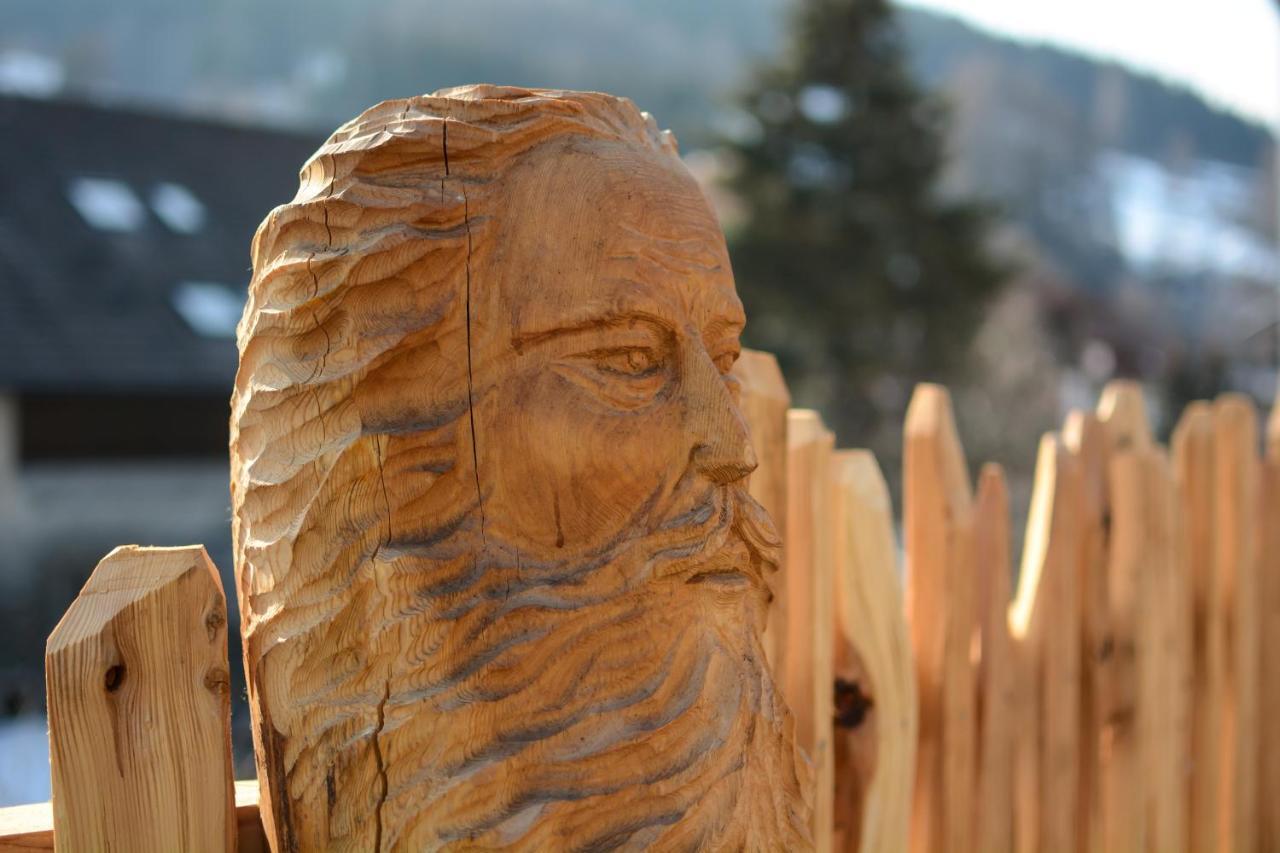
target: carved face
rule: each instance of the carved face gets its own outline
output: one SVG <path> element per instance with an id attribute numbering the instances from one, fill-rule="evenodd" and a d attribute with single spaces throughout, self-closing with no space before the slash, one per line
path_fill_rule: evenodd
<path id="1" fill-rule="evenodd" d="M 474 367 L 496 381 L 477 413 L 476 432 L 488 524 L 503 542 L 527 544 L 538 552 L 599 548 L 628 528 L 650 529 L 661 520 L 679 488 L 688 488 L 692 499 L 709 487 L 739 480 L 755 467 L 746 429 L 736 405 L 736 381 L 727 374 L 738 355 L 744 318 L 719 228 L 696 184 L 671 158 L 645 157 L 617 144 L 595 143 L 590 153 L 559 145 L 546 146 L 510 175 L 509 210 L 488 265 L 471 273 L 494 284 L 495 316 L 484 318 L 473 352 Z"/>

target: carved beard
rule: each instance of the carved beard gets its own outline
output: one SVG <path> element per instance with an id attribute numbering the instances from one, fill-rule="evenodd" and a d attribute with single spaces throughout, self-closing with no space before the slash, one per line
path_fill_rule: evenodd
<path id="1" fill-rule="evenodd" d="M 763 576 L 776 565 L 777 540 L 766 514 L 740 487 L 717 487 L 683 484 L 666 521 L 651 533 L 611 544 L 597 554 L 540 563 L 490 538 L 479 561 L 463 544 L 464 535 L 390 547 L 377 572 L 378 602 L 412 602 L 396 613 L 372 609 L 345 646 L 365 665 L 344 665 L 340 654 L 301 660 L 289 681 L 314 683 L 319 670 L 335 669 L 324 689 L 268 699 L 267 706 L 290 708 L 322 733 L 310 744 L 294 741 L 264 712 L 260 745 L 288 789 L 272 791 L 278 833 L 291 811 L 301 837 L 280 837 L 283 849 L 803 849 L 811 846 L 786 711 L 771 682 L 759 641 L 768 589 Z M 318 628 L 325 649 L 334 648 L 334 628 Z"/>

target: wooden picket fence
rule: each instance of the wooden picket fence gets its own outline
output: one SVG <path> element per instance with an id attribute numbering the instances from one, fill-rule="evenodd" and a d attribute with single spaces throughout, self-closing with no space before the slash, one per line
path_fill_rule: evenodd
<path id="1" fill-rule="evenodd" d="M 1257 411 L 1247 398 L 1232 393 L 1187 407 L 1166 449 L 1151 434 L 1140 385 L 1120 380 L 1106 387 L 1096 412 L 1074 412 L 1041 440 L 1016 591 L 1012 589 L 1008 493 L 1000 465 L 981 466 L 975 492 L 946 389 L 932 384 L 916 388 L 905 421 L 901 572 L 884 480 L 868 453 L 837 450 L 816 412 L 789 410 L 783 377 L 770 356 L 749 353 L 742 369 L 744 410 L 752 424 L 760 464 L 751 490 L 785 526 L 786 567 L 770 618 L 771 657 L 815 771 L 814 835 L 819 851 L 972 851 L 1162 853 L 1280 851 L 1280 403 L 1270 417 L 1263 450 Z"/>
<path id="2" fill-rule="evenodd" d="M 817 851 L 1072 851 L 1248 851 L 1280 851 L 1280 406 L 1272 413 L 1263 452 L 1257 413 L 1248 399 L 1231 394 L 1186 409 L 1166 450 L 1153 439 L 1138 385 L 1121 381 L 1108 386 L 1095 413 L 1075 412 L 1041 441 L 1018 581 L 1013 591 L 1008 493 L 1000 466 L 982 466 L 974 489 L 945 388 L 919 386 L 905 417 L 901 551 L 887 487 L 871 453 L 840 449 L 816 412 L 794 409 L 773 356 L 747 352 L 737 370 L 760 464 L 749 486 L 784 531 L 785 555 L 764 640 L 774 675 L 794 714 L 796 740 L 808 755 Z M 106 556 L 49 639 L 46 658 L 53 802 L 0 810 L 0 850 L 63 850 L 266 850 L 254 782 L 232 782 L 225 598 L 203 548 L 149 549 L 127 546 Z"/>

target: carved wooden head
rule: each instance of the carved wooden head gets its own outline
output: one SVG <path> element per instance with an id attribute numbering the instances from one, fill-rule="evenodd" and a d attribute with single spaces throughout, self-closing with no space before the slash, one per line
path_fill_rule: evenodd
<path id="1" fill-rule="evenodd" d="M 254 277 L 239 334 L 241 365 L 232 404 L 233 523 L 246 659 L 268 830 L 279 849 L 725 847 L 796 848 L 806 831 L 786 712 L 765 669 L 759 638 L 778 543 L 770 521 L 744 490 L 754 459 L 730 371 L 744 319 L 717 222 L 667 134 L 625 100 L 600 94 L 519 90 L 484 86 L 378 105 L 338 130 L 304 167 L 298 197 L 269 214 L 253 242 Z"/>

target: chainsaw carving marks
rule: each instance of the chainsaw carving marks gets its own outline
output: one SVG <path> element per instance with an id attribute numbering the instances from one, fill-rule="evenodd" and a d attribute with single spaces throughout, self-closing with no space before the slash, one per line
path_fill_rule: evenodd
<path id="1" fill-rule="evenodd" d="M 297 197 L 271 213 L 253 241 L 254 276 L 239 333 L 241 364 L 233 399 L 231 458 L 236 563 L 265 822 L 277 849 L 804 849 L 810 845 L 787 713 L 768 674 L 759 639 L 779 545 L 773 525 L 743 486 L 755 463 L 731 371 L 744 321 L 718 224 L 667 135 L 625 100 L 598 94 L 470 87 L 377 106 L 340 128 L 304 167 Z"/>

